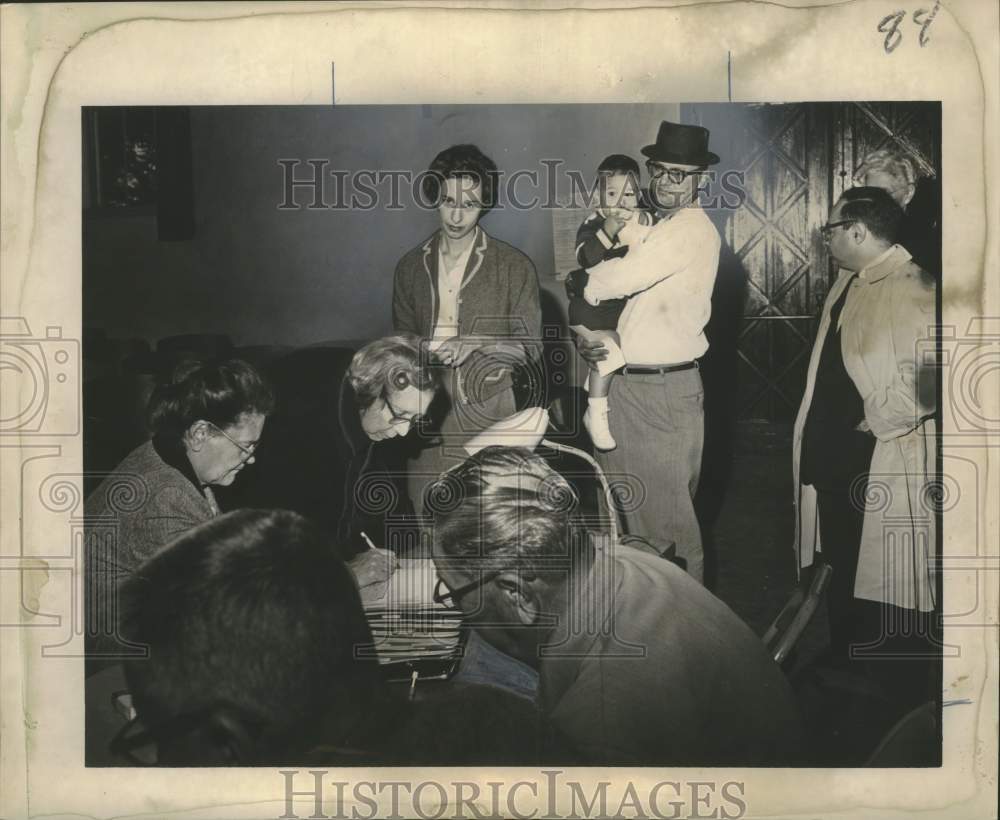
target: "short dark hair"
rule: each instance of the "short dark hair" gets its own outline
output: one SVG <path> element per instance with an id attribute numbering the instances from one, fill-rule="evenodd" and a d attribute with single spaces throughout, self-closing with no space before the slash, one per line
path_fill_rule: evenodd
<path id="1" fill-rule="evenodd" d="M 597 169 L 597 175 L 631 174 L 640 179 L 640 168 L 635 159 L 623 154 L 613 154 L 604 158 L 599 165 Z"/>
<path id="2" fill-rule="evenodd" d="M 874 236 L 888 242 L 895 242 L 898 235 L 899 228 L 904 216 L 903 210 L 886 190 L 871 186 L 863 186 L 845 190 L 841 197 L 843 204 L 841 208 L 841 219 L 860 221 Z"/>
<path id="3" fill-rule="evenodd" d="M 483 449 L 443 474 L 427 491 L 427 508 L 433 516 L 433 542 L 435 554 L 448 558 L 474 558 L 483 560 L 491 569 L 516 568 L 536 574 L 557 573 L 563 577 L 574 561 L 590 559 L 591 549 L 580 521 L 579 497 L 567 480 L 553 469 L 539 456 L 524 448 L 493 446 Z"/>
<path id="4" fill-rule="evenodd" d="M 438 370 L 430 367 L 429 357 L 421 351 L 421 340 L 415 334 L 399 334 L 379 339 L 369 343 L 356 352 L 349 367 L 348 378 L 354 391 L 358 407 L 365 408 L 388 393 L 413 386 L 420 390 L 432 389 L 439 386 L 441 379 Z"/>
<path id="5" fill-rule="evenodd" d="M 259 722 L 269 736 L 290 743 L 308 743 L 312 738 L 294 736 L 310 730 L 340 697 L 355 706 L 373 690 L 378 673 L 373 664 L 356 660 L 355 648 L 372 642 L 353 576 L 321 532 L 301 515 L 285 510 L 240 510 L 220 516 L 193 529 L 145 563 L 122 587 L 122 634 L 128 640 L 149 647 L 149 658 L 125 662 L 126 675 L 139 718 L 150 728 L 224 704 Z"/>
<path id="6" fill-rule="evenodd" d="M 462 144 L 452 146 L 442 151 L 434 158 L 422 180 L 422 188 L 426 201 L 430 203 L 439 204 L 442 196 L 442 183 L 449 178 L 470 178 L 481 187 L 482 206 L 487 210 L 495 206 L 499 172 L 495 163 L 476 146 L 471 144 Z"/>
<path id="7" fill-rule="evenodd" d="M 222 430 L 237 423 L 246 414 L 268 415 L 274 409 L 274 393 L 267 380 L 251 365 L 239 359 L 185 360 L 174 367 L 171 373 L 154 388 L 147 406 L 147 422 L 151 433 L 179 440 L 193 423 L 199 420 L 208 421 Z"/>

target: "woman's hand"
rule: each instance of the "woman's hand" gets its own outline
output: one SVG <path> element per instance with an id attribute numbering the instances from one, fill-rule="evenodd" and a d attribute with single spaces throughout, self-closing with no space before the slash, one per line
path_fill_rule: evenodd
<path id="1" fill-rule="evenodd" d="M 450 367 L 458 367 L 473 353 L 482 347 L 484 343 L 465 338 L 456 336 L 441 343 L 433 352 L 434 358 L 443 365 Z"/>
<path id="2" fill-rule="evenodd" d="M 354 575 L 359 588 L 387 581 L 398 567 L 398 559 L 393 551 L 375 548 L 360 553 L 346 564 Z"/>

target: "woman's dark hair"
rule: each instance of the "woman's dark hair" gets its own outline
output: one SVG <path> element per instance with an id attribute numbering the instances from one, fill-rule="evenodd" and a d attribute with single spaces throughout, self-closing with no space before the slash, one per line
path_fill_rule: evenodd
<path id="1" fill-rule="evenodd" d="M 494 161 L 485 155 L 476 145 L 463 144 L 450 147 L 440 152 L 431 163 L 427 173 L 423 175 L 422 188 L 426 203 L 440 205 L 442 194 L 442 183 L 449 178 L 467 178 L 480 185 L 483 208 L 488 210 L 495 206 L 499 172 Z"/>
<path id="2" fill-rule="evenodd" d="M 169 376 L 154 388 L 147 407 L 147 422 L 152 434 L 180 439 L 193 423 L 199 420 L 208 421 L 222 430 L 237 423 L 241 416 L 248 414 L 268 415 L 274 408 L 274 395 L 271 387 L 261 374 L 249 364 L 239 359 L 215 360 L 187 360 L 175 366 Z"/>

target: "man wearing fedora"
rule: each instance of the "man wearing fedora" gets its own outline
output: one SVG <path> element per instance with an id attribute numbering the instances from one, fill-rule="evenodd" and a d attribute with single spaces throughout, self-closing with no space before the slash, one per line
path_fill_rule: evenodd
<path id="1" fill-rule="evenodd" d="M 698 191 L 706 168 L 720 161 L 708 148 L 708 129 L 663 121 L 654 144 L 642 148 L 651 179 L 649 193 L 659 218 L 643 244 L 631 248 L 626 256 L 601 262 L 589 270 L 583 296 L 593 305 L 603 300 L 631 296 L 618 324 L 626 365 L 609 390 L 610 428 L 618 449 L 599 454 L 611 480 L 625 483 L 623 513 L 627 529 L 666 547 L 673 542 L 690 575 L 702 582 L 704 561 L 701 534 L 693 502 L 699 479 L 704 439 L 703 389 L 698 360 L 709 349 L 704 330 L 710 316 L 712 294 L 719 261 L 721 237 L 698 203 Z M 580 340 L 580 352 L 592 367 L 606 355 L 604 347 Z"/>

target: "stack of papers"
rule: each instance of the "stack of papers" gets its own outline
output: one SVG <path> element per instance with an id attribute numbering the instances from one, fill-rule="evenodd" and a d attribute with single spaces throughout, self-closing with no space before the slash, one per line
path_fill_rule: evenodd
<path id="1" fill-rule="evenodd" d="M 373 651 L 380 664 L 413 663 L 420 661 L 438 660 L 450 663 L 458 659 L 462 611 L 434 603 L 433 594 L 438 578 L 432 559 L 401 559 L 397 569 L 387 581 L 362 588 L 361 594 L 363 606 L 373 635 L 374 645 L 362 651 L 369 657 Z"/>

